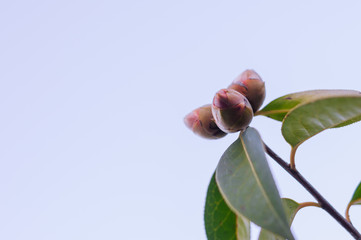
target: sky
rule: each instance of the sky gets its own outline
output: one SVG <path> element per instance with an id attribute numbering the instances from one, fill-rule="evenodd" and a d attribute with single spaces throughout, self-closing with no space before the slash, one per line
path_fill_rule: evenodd
<path id="1" fill-rule="evenodd" d="M 140 1 L 84 1 L 80 0 L 48 1 L 14 1 L 0 1 L 0 194 L 0 239 L 15 240 L 75 240 L 118 239 L 125 240 L 206 239 L 203 223 L 203 213 L 207 186 L 221 155 L 239 135 L 230 134 L 220 140 L 205 140 L 195 135 L 184 126 L 183 117 L 194 109 L 210 102 L 217 91 L 228 86 L 233 79 L 246 69 L 255 69 L 267 84 L 265 104 L 280 96 L 293 92 L 316 89 L 348 89 L 361 90 L 361 26 L 361 3 L 355 0 L 335 1 L 261 1 L 202 1 Z M 347 127 L 326 131 L 312 138 L 299 148 L 296 158 L 298 170 L 343 214 L 347 204 L 361 178 L 360 144 L 361 122 Z M 324 211 L 314 208 L 300 210 L 294 221 L 292 231 L 297 239 L 352 239 L 349 234 Z M 260 133 L 264 141 L 285 160 L 289 157 L 290 147 L 282 138 L 280 122 L 260 116 L 251 123 Z M 294 180 L 269 158 L 269 163 L 282 197 L 288 197 L 300 202 L 313 201 L 312 197 Z M 355 227 L 361 230 L 361 208 L 355 205 L 351 210 L 351 218 Z M 252 225 L 252 240 L 257 238 L 259 227 Z"/>

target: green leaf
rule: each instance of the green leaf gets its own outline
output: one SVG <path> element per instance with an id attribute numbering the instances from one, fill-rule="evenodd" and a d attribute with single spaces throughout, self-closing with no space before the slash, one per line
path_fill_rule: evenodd
<path id="1" fill-rule="evenodd" d="M 350 202 L 351 203 L 354 205 L 357 204 L 361 204 L 361 182 L 360 182 L 354 193 L 352 198 Z"/>
<path id="2" fill-rule="evenodd" d="M 216 170 L 216 180 L 218 184 L 220 192 L 230 208 L 238 215 L 243 215 L 251 221 L 260 226 L 268 230 L 291 240 L 294 239 L 290 230 L 285 211 L 282 204 L 278 191 L 266 159 L 263 143 L 259 134 L 254 128 L 249 127 L 226 151 L 221 158 Z"/>
<path id="3" fill-rule="evenodd" d="M 271 102 L 261 110 L 257 112 L 257 115 L 263 115 L 279 121 L 282 121 L 287 114 L 293 109 L 299 105 L 327 98 L 331 98 L 349 96 L 359 96 L 361 92 L 350 90 L 310 90 L 312 91 L 307 91 L 294 93 L 286 95 L 276 99 Z"/>
<path id="4" fill-rule="evenodd" d="M 204 215 L 205 227 L 208 240 L 250 240 L 250 221 L 242 216 L 237 217 L 235 213 L 233 213 L 229 207 L 228 207 L 219 191 L 218 187 L 215 180 L 215 173 L 211 180 L 208 188 L 205 208 Z"/>
<path id="5" fill-rule="evenodd" d="M 361 94 L 357 93 L 351 93 L 347 95 L 329 98 L 320 99 L 299 105 L 287 114 L 283 120 L 282 129 L 282 133 L 287 142 L 295 149 L 306 140 L 315 135 L 327 129 L 336 127 L 345 126 L 345 124 L 349 124 L 361 118 Z"/>
<path id="6" fill-rule="evenodd" d="M 354 205 L 361 205 L 361 182 L 360 182 L 355 191 L 350 202 L 349 203 L 346 210 L 346 217 L 349 222 L 351 222 L 349 214 L 350 207 Z"/>
<path id="7" fill-rule="evenodd" d="M 291 199 L 285 198 L 283 198 L 282 201 L 283 205 L 285 209 L 289 224 L 291 225 L 292 222 L 298 210 L 299 205 L 300 204 Z M 267 230 L 262 228 L 258 239 L 261 240 L 284 240 L 286 239 L 282 237 L 271 232 Z"/>

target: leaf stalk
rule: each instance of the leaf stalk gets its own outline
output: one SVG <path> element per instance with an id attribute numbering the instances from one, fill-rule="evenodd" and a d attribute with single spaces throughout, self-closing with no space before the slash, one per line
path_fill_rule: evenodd
<path id="1" fill-rule="evenodd" d="M 305 207 L 309 207 L 311 206 L 315 207 L 319 207 L 321 206 L 317 203 L 313 202 L 303 202 L 302 204 L 301 202 L 296 210 L 297 213 L 300 209 L 301 209 Z"/>
<path id="2" fill-rule="evenodd" d="M 351 223 L 351 221 L 349 213 L 350 207 L 352 206 L 352 202 L 350 202 L 347 206 L 345 215 L 347 220 L 347 221 Z"/>

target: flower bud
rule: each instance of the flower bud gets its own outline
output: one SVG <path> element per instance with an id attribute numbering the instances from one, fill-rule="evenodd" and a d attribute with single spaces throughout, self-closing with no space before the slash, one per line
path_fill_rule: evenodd
<path id="1" fill-rule="evenodd" d="M 218 126 L 217 126 L 213 117 L 211 108 L 211 104 L 208 104 L 194 110 L 190 113 L 184 118 L 185 125 L 189 128 L 196 134 L 202 137 L 210 139 L 216 139 L 226 136 L 224 135 L 228 134 L 220 130 Z"/>
<path id="2" fill-rule="evenodd" d="M 236 78 L 228 88 L 233 89 L 243 94 L 249 101 L 252 107 L 254 112 L 255 112 L 259 109 L 263 102 L 265 98 L 265 85 L 264 81 L 262 81 L 261 77 L 253 70 L 246 70 Z"/>
<path id="3" fill-rule="evenodd" d="M 253 110 L 249 102 L 245 96 L 238 92 L 232 89 L 223 89 L 217 92 L 213 100 L 212 109 L 212 113 L 218 127 L 223 131 L 229 133 L 240 131 L 244 131 L 248 126 L 252 120 L 253 116 Z"/>

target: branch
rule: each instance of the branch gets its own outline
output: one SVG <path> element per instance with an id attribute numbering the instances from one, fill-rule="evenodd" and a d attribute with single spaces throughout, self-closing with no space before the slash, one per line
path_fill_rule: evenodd
<path id="1" fill-rule="evenodd" d="M 357 240 L 361 240 L 361 235 L 356 228 L 354 228 L 352 224 L 347 221 L 341 214 L 337 212 L 331 204 L 312 186 L 296 169 L 292 169 L 288 163 L 287 163 L 275 153 L 264 143 L 265 149 L 267 154 L 272 158 L 283 168 L 294 178 L 317 200 L 321 208 L 327 212 L 341 225 Z"/>

